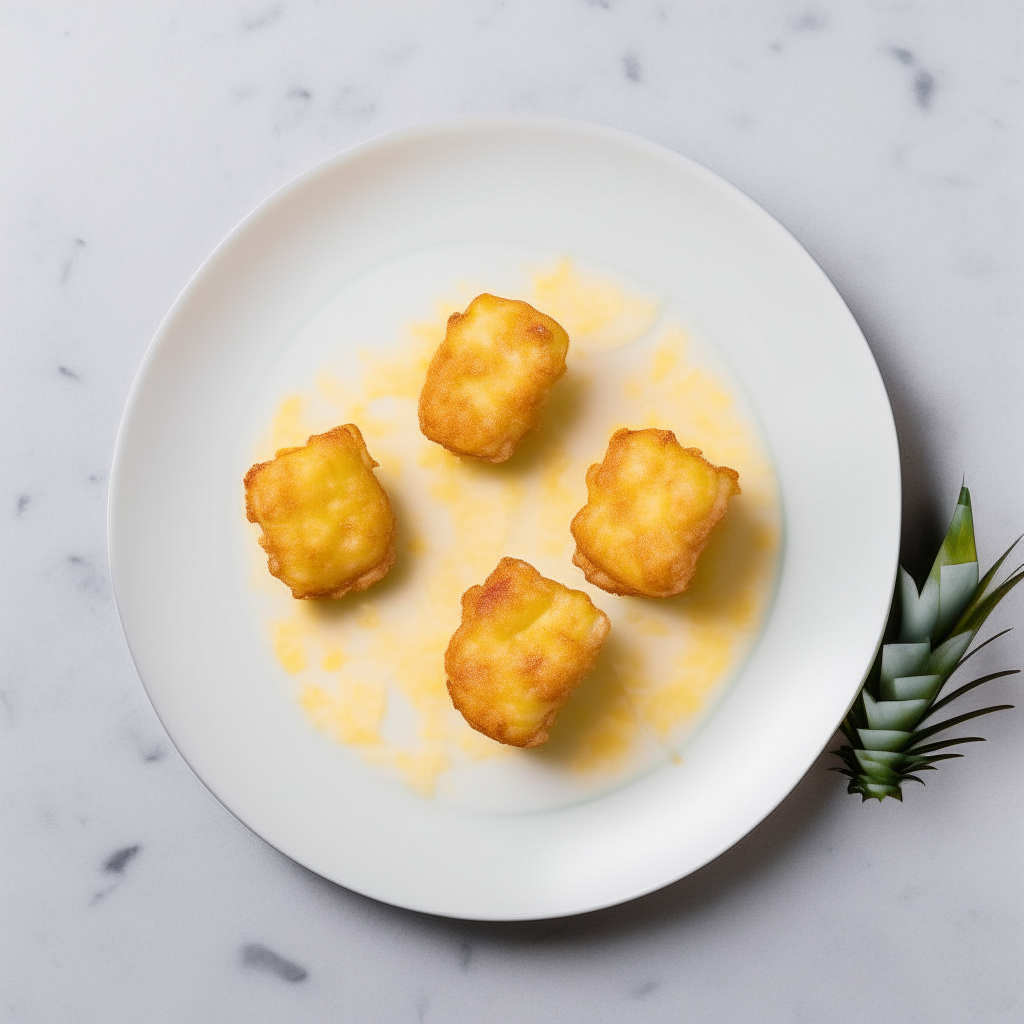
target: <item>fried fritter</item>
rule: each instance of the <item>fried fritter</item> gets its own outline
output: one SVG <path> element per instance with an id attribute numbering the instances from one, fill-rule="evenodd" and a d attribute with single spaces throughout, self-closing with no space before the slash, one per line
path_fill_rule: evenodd
<path id="1" fill-rule="evenodd" d="M 505 557 L 482 585 L 473 586 L 462 596 L 462 621 L 444 653 L 448 688 L 453 704 L 472 728 L 503 744 L 530 748 L 544 743 L 557 712 L 592 668 L 610 629 L 609 618 L 584 594 L 544 577 L 526 561 Z"/>
<path id="2" fill-rule="evenodd" d="M 305 446 L 279 449 L 272 460 L 253 465 L 244 477 L 247 519 L 263 528 L 258 542 L 267 551 L 269 572 L 290 587 L 294 598 L 339 598 L 351 591 L 363 591 L 385 576 L 394 563 L 395 519 L 387 494 L 372 471 L 379 464 L 370 456 L 357 425 L 347 424 L 308 438 Z"/>
<path id="3" fill-rule="evenodd" d="M 472 456 L 495 464 L 508 460 L 526 434 L 536 427 L 552 386 L 565 373 L 569 338 L 559 323 L 522 301 L 501 298 L 485 293 L 474 298 L 464 313 L 454 313 L 448 320 L 446 333 L 429 366 L 417 409 L 422 434 L 459 456 Z"/>
<path id="4" fill-rule="evenodd" d="M 577 545 L 573 560 L 589 582 L 613 594 L 665 598 L 683 592 L 689 584 L 712 530 L 726 514 L 729 498 L 740 493 L 736 470 L 715 466 L 705 459 L 700 449 L 682 447 L 672 431 L 651 428 L 635 431 L 623 428 L 613 433 L 603 462 L 591 465 L 586 474 L 588 502 L 571 521 L 570 529 Z"/>

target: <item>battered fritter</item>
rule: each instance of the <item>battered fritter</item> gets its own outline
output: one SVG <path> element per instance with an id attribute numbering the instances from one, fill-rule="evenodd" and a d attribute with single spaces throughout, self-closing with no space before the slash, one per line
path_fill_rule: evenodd
<path id="1" fill-rule="evenodd" d="M 537 426 L 552 385 L 565 373 L 569 338 L 560 324 L 521 300 L 506 299 L 484 293 L 473 299 L 464 313 L 451 314 L 444 339 L 431 360 L 419 400 L 419 424 L 424 435 L 459 456 L 472 456 L 495 464 L 505 461 L 513 454 L 525 435 Z"/>
<path id="2" fill-rule="evenodd" d="M 583 593 L 546 578 L 527 562 L 505 557 L 482 585 L 472 587 L 462 596 L 462 621 L 444 654 L 448 690 L 453 703 L 472 728 L 504 744 L 528 748 L 544 743 L 557 712 L 592 668 L 610 629 L 609 618 Z"/>
<path id="3" fill-rule="evenodd" d="M 591 465 L 586 475 L 588 501 L 569 526 L 577 545 L 573 560 L 589 582 L 613 594 L 659 598 L 677 595 L 687 588 L 712 531 L 726 513 L 730 498 L 741 493 L 736 470 L 716 466 L 705 459 L 700 449 L 681 447 L 673 431 L 650 428 L 636 431 L 623 428 L 613 433 L 603 462 Z"/>
<path id="4" fill-rule="evenodd" d="M 253 465 L 244 477 L 247 519 L 263 528 L 259 542 L 268 554 L 268 570 L 290 588 L 295 599 L 339 598 L 352 591 L 363 591 L 384 577 L 394 563 L 395 520 L 387 494 L 372 471 L 378 465 L 369 454 L 357 425 L 347 424 L 318 435 L 311 435 L 305 446 L 279 449 L 272 460 Z"/>

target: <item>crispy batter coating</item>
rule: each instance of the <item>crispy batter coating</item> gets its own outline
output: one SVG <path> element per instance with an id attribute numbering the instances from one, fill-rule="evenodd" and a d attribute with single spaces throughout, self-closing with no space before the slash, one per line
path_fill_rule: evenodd
<path id="1" fill-rule="evenodd" d="M 263 528 L 258 542 L 267 551 L 269 572 L 290 587 L 294 598 L 339 598 L 351 591 L 364 590 L 385 576 L 394 562 L 395 519 L 388 497 L 372 470 L 379 464 L 370 456 L 357 425 L 347 424 L 308 438 L 305 446 L 279 449 L 272 460 L 253 465 L 244 477 L 247 519 Z"/>
<path id="2" fill-rule="evenodd" d="M 483 584 L 471 587 L 462 597 L 462 621 L 444 654 L 448 689 L 453 703 L 471 727 L 497 741 L 519 747 L 532 747 L 544 743 L 557 712 L 592 668 L 610 629 L 609 618 L 584 594 L 544 577 L 526 561 L 504 557 Z"/>
<path id="3" fill-rule="evenodd" d="M 682 448 L 672 431 L 651 428 L 635 431 L 623 428 L 613 433 L 603 462 L 591 465 L 586 475 L 588 501 L 571 522 L 570 529 L 578 547 L 572 559 L 591 583 L 613 594 L 664 598 L 681 593 L 688 585 L 713 529 L 726 513 L 729 499 L 740 492 L 736 470 L 712 465 L 698 448 Z"/>
<path id="4" fill-rule="evenodd" d="M 523 301 L 501 298 L 484 293 L 472 300 L 465 312 L 449 317 L 445 338 L 431 360 L 419 401 L 419 423 L 424 435 L 456 454 L 498 463 L 508 460 L 526 434 L 536 427 L 552 386 L 565 373 L 569 339 L 560 324 Z"/>

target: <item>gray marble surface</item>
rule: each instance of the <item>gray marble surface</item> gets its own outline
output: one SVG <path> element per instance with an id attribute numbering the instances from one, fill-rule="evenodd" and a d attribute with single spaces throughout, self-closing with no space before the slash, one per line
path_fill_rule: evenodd
<path id="1" fill-rule="evenodd" d="M 1024 363 L 1021 80 L 1022 6 L 1016 2 L 712 0 L 382 3 L 0 0 L 0 302 L 4 639 L 0 659 L 0 1019 L 22 1022 L 343 1021 L 1005 1021 L 1024 1021 L 1024 710 L 986 719 L 984 743 L 897 803 L 860 805 L 821 759 L 773 816 L 714 864 L 667 889 L 628 905 L 576 919 L 509 926 L 438 920 L 380 905 L 323 881 L 266 846 L 220 806 L 178 756 L 151 709 L 121 636 L 106 564 L 105 513 L 112 447 L 128 389 L 156 325 L 192 272 L 224 234 L 263 197 L 317 161 L 386 130 L 452 115 L 509 111 L 578 117 L 627 129 L 687 154 L 731 180 L 782 221 L 826 269 L 862 324 L 892 397 L 905 466 L 905 558 L 918 569 L 944 526 L 963 473 L 973 489 L 982 560 L 990 560 L 1024 525 L 1021 382 Z M 1018 633 L 978 657 L 988 669 L 1024 663 Z M 998 614 L 1001 626 L 1021 620 L 1020 597 Z M 991 696 L 1013 700 L 1014 680 L 994 683 Z"/>

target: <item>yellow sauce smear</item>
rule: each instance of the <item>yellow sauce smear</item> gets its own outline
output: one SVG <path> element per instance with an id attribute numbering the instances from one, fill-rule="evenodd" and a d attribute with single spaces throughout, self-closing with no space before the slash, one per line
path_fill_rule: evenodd
<path id="1" fill-rule="evenodd" d="M 285 397 L 256 456 L 260 459 L 343 422 L 359 424 L 400 523 L 397 560 L 388 576 L 368 591 L 335 601 L 293 601 L 271 576 L 255 543 L 253 584 L 280 597 L 280 614 L 269 623 L 271 643 L 282 668 L 295 680 L 297 701 L 314 727 L 429 797 L 451 768 L 484 758 L 532 758 L 563 771 L 609 779 L 635 769 L 642 756 L 674 757 L 670 746 L 700 715 L 719 686 L 737 671 L 757 636 L 774 588 L 780 529 L 777 489 L 771 465 L 757 431 L 737 407 L 727 384 L 689 358 L 687 332 L 671 324 L 655 329 L 659 304 L 607 279 L 584 274 L 566 260 L 536 273 L 532 294 L 520 296 L 561 321 L 570 335 L 569 371 L 555 388 L 541 426 L 505 465 L 492 466 L 453 456 L 420 435 L 415 407 L 426 366 L 456 305 L 440 304 L 431 320 L 409 325 L 390 351 L 361 354 L 362 379 L 346 382 L 324 371 L 309 393 Z M 587 593 L 612 619 L 612 632 L 595 670 L 561 711 L 548 743 L 530 752 L 508 749 L 472 731 L 452 707 L 445 686 L 443 653 L 460 620 L 462 592 L 485 578 L 504 554 L 527 559 L 546 575 Z M 588 585 L 573 564 L 569 521 L 586 500 L 585 470 L 602 457 L 610 433 L 619 426 L 672 428 L 683 445 L 700 447 L 711 461 L 738 469 L 742 489 L 703 555 L 687 593 L 661 602 L 615 597 Z M 632 356 L 622 347 L 647 335 Z"/>

